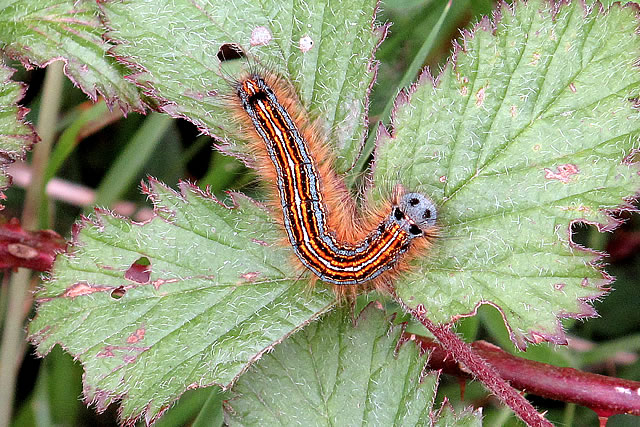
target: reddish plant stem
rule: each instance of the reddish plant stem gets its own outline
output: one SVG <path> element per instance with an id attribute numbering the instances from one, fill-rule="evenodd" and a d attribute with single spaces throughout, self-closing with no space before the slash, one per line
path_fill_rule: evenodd
<path id="1" fill-rule="evenodd" d="M 521 394 L 499 375 L 495 368 L 477 353 L 466 343 L 459 338 L 451 329 L 451 325 L 437 325 L 425 316 L 426 311 L 420 303 L 415 309 L 411 309 L 397 298 L 397 302 L 432 333 L 449 355 L 474 377 L 478 380 L 501 401 L 512 409 L 516 415 L 524 421 L 527 425 L 535 427 L 554 427 L 551 423 L 541 414 Z"/>
<path id="2" fill-rule="evenodd" d="M 640 416 L 640 382 L 600 375 L 571 368 L 564 368 L 525 359 L 512 355 L 494 345 L 484 341 L 477 341 L 471 344 L 472 349 L 494 367 L 498 374 L 516 388 L 543 397 L 577 404 L 593 409 L 601 418 L 617 414 L 631 414 Z M 402 339 L 416 341 L 424 351 L 430 351 L 429 366 L 434 369 L 440 369 L 445 373 L 464 378 L 470 378 L 469 373 L 462 370 L 443 347 L 428 338 L 405 334 Z"/>

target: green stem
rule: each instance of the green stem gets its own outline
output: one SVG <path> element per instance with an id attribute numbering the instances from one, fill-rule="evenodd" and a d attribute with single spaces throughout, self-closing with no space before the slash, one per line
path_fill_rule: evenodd
<path id="1" fill-rule="evenodd" d="M 572 403 L 567 403 L 565 407 L 565 409 L 563 413 L 563 420 L 562 425 L 574 425 L 575 416 L 576 408 L 576 404 Z"/>
<path id="2" fill-rule="evenodd" d="M 8 293 L 8 303 L 2 338 L 0 344 L 0 427 L 8 426 L 11 419 L 16 379 L 24 352 L 25 335 L 24 326 L 26 310 L 25 306 L 28 302 L 31 271 L 26 269 L 21 269 L 11 276 Z M 21 222 L 24 228 L 30 230 L 39 228 L 38 209 L 42 195 L 43 174 L 49 157 L 51 143 L 54 139 L 62 90 L 63 62 L 53 62 L 47 69 L 38 121 L 38 130 L 41 141 L 35 145 L 31 167 L 32 171 L 32 179 L 27 189 Z"/>

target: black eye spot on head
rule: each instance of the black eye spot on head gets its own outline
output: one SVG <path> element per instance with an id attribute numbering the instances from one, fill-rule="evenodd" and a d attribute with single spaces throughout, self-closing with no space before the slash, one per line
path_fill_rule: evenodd
<path id="1" fill-rule="evenodd" d="M 413 224 L 409 227 L 409 233 L 410 233 L 415 236 L 421 235 L 422 233 L 422 231 L 417 225 Z"/>
<path id="2" fill-rule="evenodd" d="M 404 214 L 400 209 L 396 207 L 394 211 L 394 216 L 396 220 L 401 220 L 404 218 Z"/>
<path id="3" fill-rule="evenodd" d="M 425 230 L 436 226 L 437 211 L 433 202 L 427 197 L 420 193 L 407 193 L 402 196 L 398 204 L 397 208 L 404 214 L 404 218 L 409 219 L 408 223 L 416 225 L 420 230 Z M 421 232 L 417 234 L 423 234 Z"/>

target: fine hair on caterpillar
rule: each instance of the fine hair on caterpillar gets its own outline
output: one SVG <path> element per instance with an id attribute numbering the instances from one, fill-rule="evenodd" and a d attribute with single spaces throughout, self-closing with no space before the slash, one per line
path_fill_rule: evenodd
<path id="1" fill-rule="evenodd" d="M 322 135 L 316 122 L 312 121 L 302 106 L 291 83 L 264 68 L 253 66 L 241 76 L 231 81 L 233 93 L 228 97 L 236 119 L 256 158 L 258 172 L 269 186 L 271 207 L 276 211 L 298 262 L 314 274 L 314 282 L 318 279 L 332 284 L 337 295 L 354 294 L 360 287 L 390 290 L 393 275 L 407 268 L 409 260 L 422 253 L 431 245 L 437 234 L 437 211 L 432 201 L 422 193 L 405 191 L 402 186 L 396 184 L 390 197 L 374 205 L 365 204 L 362 209 L 358 209 L 345 184 L 335 172 L 333 152 Z"/>

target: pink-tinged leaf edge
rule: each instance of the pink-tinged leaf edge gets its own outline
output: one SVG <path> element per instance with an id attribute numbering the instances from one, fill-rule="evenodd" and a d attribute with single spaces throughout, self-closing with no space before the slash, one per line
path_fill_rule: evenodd
<path id="1" fill-rule="evenodd" d="M 33 145 L 39 141 L 39 138 L 34 127 L 31 123 L 26 121 L 26 116 L 30 110 L 18 103 L 23 99 L 27 88 L 25 84 L 17 82 L 11 80 L 11 76 L 15 73 L 15 69 L 8 67 L 0 63 L 3 72 L 6 72 L 6 80 L 1 84 L 6 85 L 19 86 L 19 91 L 17 95 L 13 100 L 16 109 L 16 122 L 27 128 L 27 133 L 23 134 L 5 135 L 0 135 L 4 139 L 14 139 L 22 142 L 21 147 L 18 151 L 14 151 L 0 150 L 0 170 L 2 174 L 8 177 L 7 185 L 0 187 L 0 200 L 7 199 L 3 192 L 11 185 L 12 181 L 11 177 L 7 172 L 7 167 L 17 160 L 23 160 L 27 152 L 31 150 Z M 0 209 L 5 208 L 0 203 Z"/>
<path id="2" fill-rule="evenodd" d="M 155 178 L 149 176 L 141 184 L 142 191 L 153 202 L 153 216 L 143 221 L 135 221 L 104 208 L 94 207 L 95 216 L 81 216 L 80 221 L 76 222 L 72 228 L 72 235 L 63 254 L 73 257 L 75 249 L 82 245 L 80 234 L 85 226 L 103 227 L 104 223 L 101 217 L 106 216 L 127 221 L 133 227 L 141 227 L 157 218 L 169 224 L 173 223 L 174 210 L 164 209 L 159 205 L 161 200 L 154 190 L 160 187 L 164 191 L 178 197 L 183 203 L 188 203 L 186 195 L 190 193 L 219 205 L 228 210 L 234 210 L 240 206 L 240 199 L 263 211 L 269 208 L 242 193 L 228 192 L 230 199 L 228 203 L 219 200 L 207 189 L 202 189 L 187 181 L 180 181 L 178 185 L 179 191 L 174 190 Z M 240 376 L 248 370 L 267 353 L 290 336 L 310 323 L 316 321 L 335 306 L 334 301 L 251 356 L 239 372 L 227 383 L 212 382 L 205 384 L 193 383 L 188 386 L 170 402 L 154 413 L 150 413 L 152 401 L 141 411 L 127 418 L 123 416 L 123 402 L 127 397 L 127 393 L 114 393 L 113 391 L 95 388 L 88 384 L 86 370 L 83 373 L 83 401 L 88 407 L 93 405 L 98 413 L 103 413 L 113 403 L 119 404 L 117 411 L 121 425 L 132 426 L 142 419 L 147 426 L 155 423 L 167 410 L 171 408 L 183 393 L 189 390 L 217 386 L 225 390 L 230 389 Z M 38 298 L 35 303 L 38 307 L 56 298 L 73 298 L 95 292 L 115 292 L 124 291 L 141 286 L 153 286 L 158 288 L 165 283 L 165 278 L 152 281 L 136 280 L 149 274 L 143 267 L 136 271 L 130 271 L 138 267 L 140 259 L 138 257 L 124 273 L 127 286 L 94 286 L 81 282 L 77 282 L 65 288 L 63 292 L 53 296 Z M 75 361 L 80 355 L 75 354 L 62 341 L 55 341 L 43 350 L 37 348 L 43 340 L 53 332 L 50 324 L 37 331 L 30 331 L 28 339 L 35 348 L 36 355 L 43 358 L 57 344 L 66 352 L 72 355 Z M 145 336 L 144 324 L 127 338 L 127 343 L 133 346 Z M 108 345 L 103 348 L 105 353 L 118 348 Z M 51 277 L 45 279 L 41 287 L 46 289 L 46 283 Z M 130 273 L 131 277 L 125 277 Z"/>

